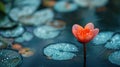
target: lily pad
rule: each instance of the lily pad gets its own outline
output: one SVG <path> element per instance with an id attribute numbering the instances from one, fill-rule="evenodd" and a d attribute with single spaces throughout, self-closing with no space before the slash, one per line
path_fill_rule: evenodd
<path id="1" fill-rule="evenodd" d="M 18 26 L 12 29 L 7 30 L 9 29 L 5 30 L 1 30 L 0 34 L 5 37 L 17 37 L 23 34 L 24 30 L 24 28 L 20 25 L 18 25 Z"/>
<path id="2" fill-rule="evenodd" d="M 117 51 L 113 53 L 109 56 L 109 61 L 114 64 L 120 65 L 120 51 Z"/>
<path id="3" fill-rule="evenodd" d="M 10 11 L 9 15 L 14 21 L 18 21 L 19 18 L 23 16 L 27 16 L 32 14 L 35 10 L 35 8 L 31 6 L 32 7 L 29 7 L 25 6 L 27 7 L 18 8 L 14 8 Z"/>
<path id="4" fill-rule="evenodd" d="M 105 47 L 109 49 L 120 49 L 120 34 L 116 34 L 116 35 L 112 37 L 110 41 L 106 43 Z"/>
<path id="5" fill-rule="evenodd" d="M 42 0 L 30 0 L 32 1 L 28 0 L 15 0 L 14 4 L 16 4 L 14 5 L 19 7 L 20 6 L 24 6 L 31 5 L 35 7 L 38 7 L 40 5 L 41 1 Z"/>
<path id="6" fill-rule="evenodd" d="M 15 51 L 11 50 L 3 49 L 4 50 L 0 50 L 0 66 L 3 67 L 15 67 L 21 63 L 22 62 L 22 58 L 20 54 Z"/>
<path id="7" fill-rule="evenodd" d="M 74 0 L 75 3 L 82 7 L 100 7 L 106 5 L 106 2 L 107 4 L 108 0 Z"/>
<path id="8" fill-rule="evenodd" d="M 24 32 L 26 33 L 22 34 L 23 35 L 17 38 L 15 38 L 15 42 L 21 42 L 19 43 L 26 41 L 30 41 L 33 37 L 33 35 L 29 32 Z"/>
<path id="9" fill-rule="evenodd" d="M 9 17 L 5 17 L 4 19 L 0 21 L 0 28 L 11 28 L 17 25 L 17 23 L 13 22 L 12 22 L 7 18 Z"/>
<path id="10" fill-rule="evenodd" d="M 39 38 L 46 39 L 54 38 L 55 37 L 59 35 L 60 33 L 60 31 L 55 28 L 51 26 L 45 25 L 46 26 L 41 26 L 34 29 L 34 35 Z"/>
<path id="11" fill-rule="evenodd" d="M 48 57 L 50 58 L 48 59 L 59 60 L 67 60 L 71 59 L 76 56 L 75 52 L 78 52 L 78 48 L 73 44 L 69 43 L 54 43 L 56 44 L 52 44 L 48 46 L 45 48 L 44 49 L 44 54 Z"/>
<path id="12" fill-rule="evenodd" d="M 32 15 L 30 14 L 34 13 L 35 10 L 36 12 L 36 10 L 40 4 L 41 2 L 41 0 L 31 0 L 33 1 L 25 0 L 15 0 L 14 4 L 16 7 L 11 10 L 9 14 L 11 18 L 15 21 L 18 21 L 20 17 L 25 16 Z"/>
<path id="13" fill-rule="evenodd" d="M 54 7 L 55 10 L 59 12 L 70 12 L 76 10 L 78 8 L 76 4 L 67 2 L 68 1 L 59 1 L 61 2 L 57 2 Z"/>
<path id="14" fill-rule="evenodd" d="M 54 16 L 54 14 L 52 10 L 50 9 L 43 9 L 45 10 L 38 11 L 32 15 L 28 16 L 24 16 L 19 19 L 20 22 L 26 25 L 36 25 L 36 26 L 47 23 L 47 22 L 51 22 L 53 20 Z"/>
<path id="15" fill-rule="evenodd" d="M 94 38 L 92 42 L 96 45 L 99 45 L 104 44 L 111 38 L 114 33 L 112 32 L 102 32 L 100 33 Z"/>
<path id="16" fill-rule="evenodd" d="M 66 25 L 66 23 L 64 21 L 60 20 L 54 20 L 53 22 L 47 23 L 47 24 L 59 29 L 60 30 L 64 29 Z"/>

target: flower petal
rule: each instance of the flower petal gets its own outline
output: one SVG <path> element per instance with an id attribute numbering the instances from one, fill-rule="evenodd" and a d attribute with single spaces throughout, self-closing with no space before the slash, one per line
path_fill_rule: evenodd
<path id="1" fill-rule="evenodd" d="M 73 29 L 79 30 L 83 29 L 83 27 L 77 24 L 74 24 L 72 28 Z"/>
<path id="2" fill-rule="evenodd" d="M 88 23 L 85 27 L 86 30 L 87 28 L 90 29 L 94 29 L 94 27 L 93 23 Z"/>
<path id="3" fill-rule="evenodd" d="M 72 32 L 76 38 L 78 38 L 78 34 L 82 29 L 83 31 L 83 27 L 77 24 L 74 24 L 72 28 Z"/>
<path id="4" fill-rule="evenodd" d="M 86 33 L 85 42 L 86 43 L 92 40 L 94 36 L 94 34 L 93 30 L 90 30 L 89 33 Z"/>
<path id="5" fill-rule="evenodd" d="M 95 28 L 94 31 L 94 37 L 99 33 L 99 29 L 97 28 Z"/>

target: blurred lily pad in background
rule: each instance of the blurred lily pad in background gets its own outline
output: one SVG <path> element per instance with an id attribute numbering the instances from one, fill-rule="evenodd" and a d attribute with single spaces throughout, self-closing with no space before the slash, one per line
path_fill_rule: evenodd
<path id="1" fill-rule="evenodd" d="M 109 61 L 114 64 L 120 65 L 120 51 L 117 51 L 113 53 L 109 56 Z"/>

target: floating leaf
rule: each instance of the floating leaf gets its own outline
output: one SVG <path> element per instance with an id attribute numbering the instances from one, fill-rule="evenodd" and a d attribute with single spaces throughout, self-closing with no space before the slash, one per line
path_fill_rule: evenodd
<path id="1" fill-rule="evenodd" d="M 120 65 L 120 51 L 117 51 L 113 53 L 109 56 L 109 61 L 114 64 Z"/>
<path id="2" fill-rule="evenodd" d="M 71 59 L 76 56 L 75 52 L 78 52 L 78 48 L 73 44 L 69 43 L 54 43 L 56 44 L 52 44 L 45 48 L 44 49 L 44 53 L 49 59 L 58 60 L 67 60 Z"/>

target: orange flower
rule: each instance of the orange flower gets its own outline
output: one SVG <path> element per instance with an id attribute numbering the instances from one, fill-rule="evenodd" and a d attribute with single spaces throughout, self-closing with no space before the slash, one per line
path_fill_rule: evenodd
<path id="1" fill-rule="evenodd" d="M 98 34 L 99 30 L 100 29 L 96 28 L 94 30 L 94 26 L 93 23 L 88 23 L 84 28 L 81 26 L 77 24 L 74 24 L 72 28 L 72 31 L 74 35 L 78 40 L 79 41 L 82 43 L 88 43 L 90 41 Z"/>

